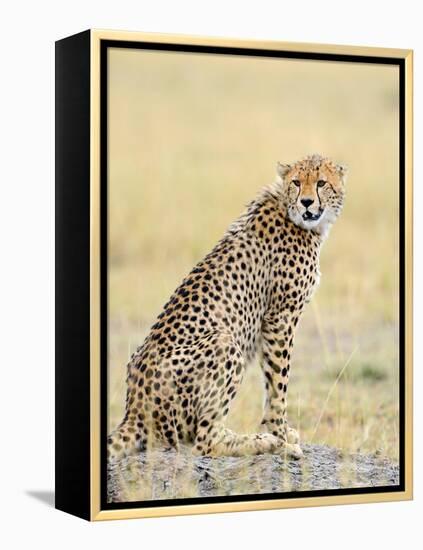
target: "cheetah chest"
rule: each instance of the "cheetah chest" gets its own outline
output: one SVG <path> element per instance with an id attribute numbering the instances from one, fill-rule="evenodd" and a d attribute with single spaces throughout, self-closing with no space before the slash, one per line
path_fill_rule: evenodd
<path id="1" fill-rule="evenodd" d="M 311 301 L 312 297 L 317 289 L 320 283 L 321 273 L 319 267 L 320 266 L 317 266 L 311 282 L 307 290 L 305 302 L 308 303 Z"/>

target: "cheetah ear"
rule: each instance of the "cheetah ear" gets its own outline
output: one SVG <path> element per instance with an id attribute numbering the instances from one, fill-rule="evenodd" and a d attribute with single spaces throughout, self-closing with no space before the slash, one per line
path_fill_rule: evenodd
<path id="1" fill-rule="evenodd" d="M 342 179 L 343 178 L 347 175 L 348 170 L 347 166 L 338 164 L 337 166 L 336 164 L 336 168 L 338 172 Z"/>
<path id="2" fill-rule="evenodd" d="M 290 170 L 291 169 L 291 165 L 287 164 L 282 164 L 281 162 L 277 162 L 277 172 L 279 176 L 283 179 Z"/>

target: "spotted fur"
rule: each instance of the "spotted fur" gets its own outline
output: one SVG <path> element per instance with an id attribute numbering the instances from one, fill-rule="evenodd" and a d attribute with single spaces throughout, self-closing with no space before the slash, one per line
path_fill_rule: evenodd
<path id="1" fill-rule="evenodd" d="M 193 453 L 200 455 L 240 455 L 270 452 L 285 453 L 298 459 L 302 454 L 297 432 L 288 427 L 286 415 L 287 391 L 295 332 L 305 305 L 309 301 L 319 279 L 319 251 L 329 228 L 341 211 L 344 198 L 345 169 L 317 154 L 290 165 L 277 164 L 278 178 L 275 183 L 263 189 L 205 258 L 196 265 L 167 302 L 144 342 L 132 356 L 128 364 L 126 408 L 123 420 L 108 438 L 108 454 L 110 460 L 132 453 L 158 441 L 167 446 L 178 446 L 179 442 L 193 443 Z M 247 365 L 259 352 L 265 383 L 266 397 L 261 433 L 241 435 L 230 431 L 225 425 L 231 403 L 239 390 Z"/>

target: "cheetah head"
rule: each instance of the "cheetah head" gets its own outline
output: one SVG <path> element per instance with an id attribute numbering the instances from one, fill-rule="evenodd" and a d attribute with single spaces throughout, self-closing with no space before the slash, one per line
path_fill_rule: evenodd
<path id="1" fill-rule="evenodd" d="M 315 154 L 290 165 L 278 163 L 277 170 L 282 181 L 283 197 L 290 220 L 298 226 L 307 230 L 313 230 L 324 235 L 330 226 L 340 214 L 343 205 L 345 192 L 346 167 L 334 164 L 330 159 Z"/>

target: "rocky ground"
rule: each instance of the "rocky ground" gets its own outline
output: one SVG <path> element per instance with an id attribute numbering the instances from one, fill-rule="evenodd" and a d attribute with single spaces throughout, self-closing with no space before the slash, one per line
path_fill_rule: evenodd
<path id="1" fill-rule="evenodd" d="M 344 454 L 337 449 L 320 445 L 301 445 L 305 456 L 300 460 L 287 460 L 282 456 L 269 454 L 249 457 L 192 458 L 189 448 L 183 448 L 178 451 L 158 449 L 131 457 L 127 457 L 118 463 L 108 466 L 108 502 L 120 502 L 198 497 L 267 493 L 281 493 L 295 491 L 398 485 L 399 481 L 399 466 L 378 455 Z"/>

